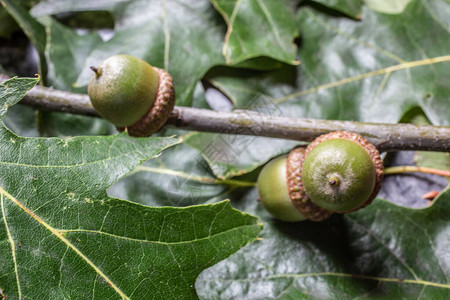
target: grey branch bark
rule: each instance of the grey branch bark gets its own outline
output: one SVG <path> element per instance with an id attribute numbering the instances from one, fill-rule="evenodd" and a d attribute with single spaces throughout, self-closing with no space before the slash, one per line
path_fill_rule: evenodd
<path id="1" fill-rule="evenodd" d="M 406 124 L 382 124 L 347 121 L 291 118 L 263 115 L 252 111 L 238 110 L 231 112 L 220 112 L 208 110 L 183 107 L 176 107 L 172 116 L 167 123 L 182 128 L 191 130 L 270 137 L 304 141 L 311 141 L 318 136 L 329 132 L 345 130 L 358 133 L 365 137 L 381 151 L 416 150 L 437 151 L 450 152 L 450 127 Z"/>
<path id="2" fill-rule="evenodd" d="M 381 151 L 417 150 L 450 152 L 450 127 L 440 126 L 401 124 L 382 124 L 347 121 L 289 118 L 260 114 L 254 111 L 242 110 L 235 110 L 231 112 L 226 112 L 176 106 L 166 124 L 177 127 L 181 129 L 228 134 L 238 134 L 306 141 L 310 141 L 322 134 L 334 131 L 346 130 L 358 133 L 365 137 Z M 35 86 L 20 103 L 34 107 L 39 110 L 63 112 L 100 117 L 92 106 L 88 95 L 76 94 L 52 89 L 40 86 Z M 0 75 L 0 83 L 9 77 Z"/>

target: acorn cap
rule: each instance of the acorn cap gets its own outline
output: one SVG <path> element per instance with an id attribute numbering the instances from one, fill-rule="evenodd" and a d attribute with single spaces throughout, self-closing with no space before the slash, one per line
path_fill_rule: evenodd
<path id="1" fill-rule="evenodd" d="M 379 192 L 382 183 L 384 167 L 383 162 L 377 149 L 367 140 L 360 135 L 355 133 L 343 131 L 338 131 L 322 135 L 315 139 L 306 149 L 304 153 L 305 158 L 308 157 L 310 160 L 315 159 L 319 152 L 323 153 L 323 157 L 317 163 L 321 168 L 325 162 L 330 162 L 327 172 L 328 179 L 333 178 L 328 182 L 326 182 L 326 187 L 334 192 L 334 188 L 331 188 L 327 185 L 337 185 L 337 191 L 340 192 L 339 188 L 339 184 L 343 185 L 345 180 L 352 181 L 353 179 L 340 178 L 338 173 L 334 181 L 333 167 L 348 167 L 349 171 L 349 178 L 352 178 L 354 172 L 347 164 L 351 164 L 351 162 L 341 163 L 337 163 L 331 162 L 335 157 L 337 161 L 343 160 L 336 156 L 341 155 L 334 150 L 342 151 L 346 154 L 347 149 L 343 150 L 343 148 L 348 146 L 358 149 L 358 153 L 352 153 L 352 159 L 362 155 L 369 158 L 363 160 L 368 161 L 372 160 L 372 163 L 363 162 L 367 165 L 370 164 L 369 168 L 373 168 L 371 172 L 366 176 L 361 177 L 368 183 L 360 185 L 362 187 L 356 194 L 352 191 L 349 197 L 355 199 L 366 192 L 367 199 L 351 208 L 342 210 L 334 210 L 340 213 L 346 213 L 358 210 L 370 204 Z M 317 189 L 317 183 L 309 183 L 310 174 L 301 174 L 306 184 L 305 191 L 309 193 L 311 198 L 317 199 L 316 193 L 319 193 L 319 200 L 323 192 Z M 302 173 L 311 168 L 311 172 L 319 173 L 322 171 L 317 167 L 305 165 L 305 160 L 304 158 L 301 165 Z M 341 139 L 353 142 L 347 144 L 347 146 L 336 144 L 338 143 L 330 140 Z M 330 146 L 335 147 L 327 154 L 324 153 L 326 147 Z M 336 204 L 333 198 L 330 202 L 324 202 L 331 207 Z M 366 151 L 367 155 L 359 151 L 359 146 Z M 314 156 L 309 156 L 314 149 L 321 149 L 314 152 Z M 323 205 L 323 202 L 315 201 L 319 205 Z M 355 186 L 349 186 L 349 189 L 353 189 Z M 366 188 L 371 188 L 371 190 L 365 191 Z M 367 166 L 360 167 L 367 169 Z M 314 189 L 314 191 L 307 191 L 310 190 Z M 362 189 L 365 192 L 360 192 Z"/>
<path id="2" fill-rule="evenodd" d="M 169 73 L 162 69 L 156 67 L 152 67 L 157 71 L 159 78 L 158 87 L 155 101 L 146 114 L 138 121 L 130 126 L 124 127 L 116 127 L 120 131 L 127 130 L 129 135 L 134 136 L 148 136 L 158 131 L 163 126 L 173 110 L 175 103 L 175 93 L 173 84 L 173 80 Z"/>
<path id="3" fill-rule="evenodd" d="M 293 149 L 289 154 L 286 163 L 286 173 L 288 193 L 292 203 L 298 211 L 309 220 L 319 222 L 329 218 L 332 214 L 332 212 L 322 208 L 311 201 L 304 189 L 301 176 L 301 170 L 304 158 L 305 158 L 305 148 L 301 147 Z"/>

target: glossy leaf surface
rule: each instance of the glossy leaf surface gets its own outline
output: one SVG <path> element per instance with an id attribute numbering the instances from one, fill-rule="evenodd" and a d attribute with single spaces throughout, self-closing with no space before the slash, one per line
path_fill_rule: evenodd
<path id="1" fill-rule="evenodd" d="M 261 229 L 258 219 L 233 209 L 227 201 L 215 204 L 185 208 L 152 208 L 107 196 L 106 189 L 121 177 L 138 166 L 142 161 L 156 156 L 164 149 L 181 142 L 173 138 L 131 138 L 126 133 L 107 137 L 43 138 L 21 138 L 0 125 L 1 168 L 0 185 L 1 222 L 0 231 L 1 248 L 0 283 L 2 296 L 10 299 L 33 298 L 65 298 L 70 297 L 104 299 L 158 298 L 165 299 L 176 297 L 197 298 L 193 284 L 200 271 L 226 257 L 254 239 Z M 0 86 L 0 112 L 3 117 L 8 107 L 15 104 L 39 79 L 11 79 Z"/>

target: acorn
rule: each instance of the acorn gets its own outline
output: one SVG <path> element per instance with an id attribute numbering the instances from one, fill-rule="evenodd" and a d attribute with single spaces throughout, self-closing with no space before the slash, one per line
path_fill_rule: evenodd
<path id="1" fill-rule="evenodd" d="M 88 94 L 95 109 L 102 117 L 115 125 L 119 131 L 127 131 L 130 136 L 148 136 L 159 130 L 167 120 L 175 105 L 175 95 L 172 77 L 165 70 L 157 68 L 138 58 L 128 55 L 115 55 L 106 59 L 97 67 L 90 67 L 94 72 L 88 85 Z"/>
<path id="2" fill-rule="evenodd" d="M 258 177 L 257 184 L 261 202 L 265 209 L 278 219 L 285 221 L 295 222 L 305 220 L 306 218 L 300 211 L 295 208 L 291 200 L 287 185 L 287 155 L 285 155 L 272 160 L 264 166 Z"/>
<path id="3" fill-rule="evenodd" d="M 287 157 L 277 159 L 265 166 L 259 175 L 257 184 L 261 201 L 264 207 L 276 218 L 286 221 L 298 221 L 306 219 L 313 221 L 323 221 L 335 213 L 346 213 L 358 210 L 370 204 L 379 191 L 383 177 L 383 163 L 377 149 L 359 134 L 341 131 L 323 135 L 314 140 L 306 149 L 302 147 L 294 148 Z M 283 203 L 281 210 L 279 203 Z M 300 211 L 301 217 L 296 213 Z"/>
<path id="4" fill-rule="evenodd" d="M 352 132 L 339 131 L 320 136 L 313 141 L 307 148 L 305 152 L 305 158 L 301 164 L 303 185 L 306 193 L 315 204 L 330 211 L 344 213 L 358 210 L 370 204 L 381 188 L 384 168 L 382 160 L 376 147 L 360 135 Z"/>

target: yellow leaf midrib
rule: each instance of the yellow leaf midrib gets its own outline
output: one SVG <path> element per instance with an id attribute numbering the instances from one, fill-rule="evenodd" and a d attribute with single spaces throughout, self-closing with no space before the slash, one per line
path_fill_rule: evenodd
<path id="1" fill-rule="evenodd" d="M 336 81 L 324 84 L 308 89 L 291 94 L 274 100 L 275 104 L 279 104 L 291 99 L 299 97 L 318 92 L 319 90 L 323 90 L 333 88 L 360 80 L 362 80 L 379 75 L 383 75 L 405 69 L 409 69 L 421 66 L 429 65 L 438 63 L 449 62 L 450 60 L 450 54 L 442 56 L 407 62 L 372 71 L 351 77 L 346 78 Z"/>
<path id="2" fill-rule="evenodd" d="M 0 191 L 2 202 L 2 209 L 4 196 L 9 199 L 23 210 L 48 230 L 55 236 L 70 248 L 89 265 L 94 269 L 96 273 L 106 281 L 108 285 L 112 288 L 124 299 L 129 299 L 129 297 L 101 270 L 87 257 L 76 247 L 69 240 L 64 237 L 62 233 L 54 228 L 48 224 L 22 203 L 16 198 L 10 194 L 0 185 Z M 16 273 L 17 278 L 19 274 Z M 4 216 L 5 220 L 6 218 L 5 214 Z M 15 263 L 16 267 L 17 265 L 16 261 Z"/>

